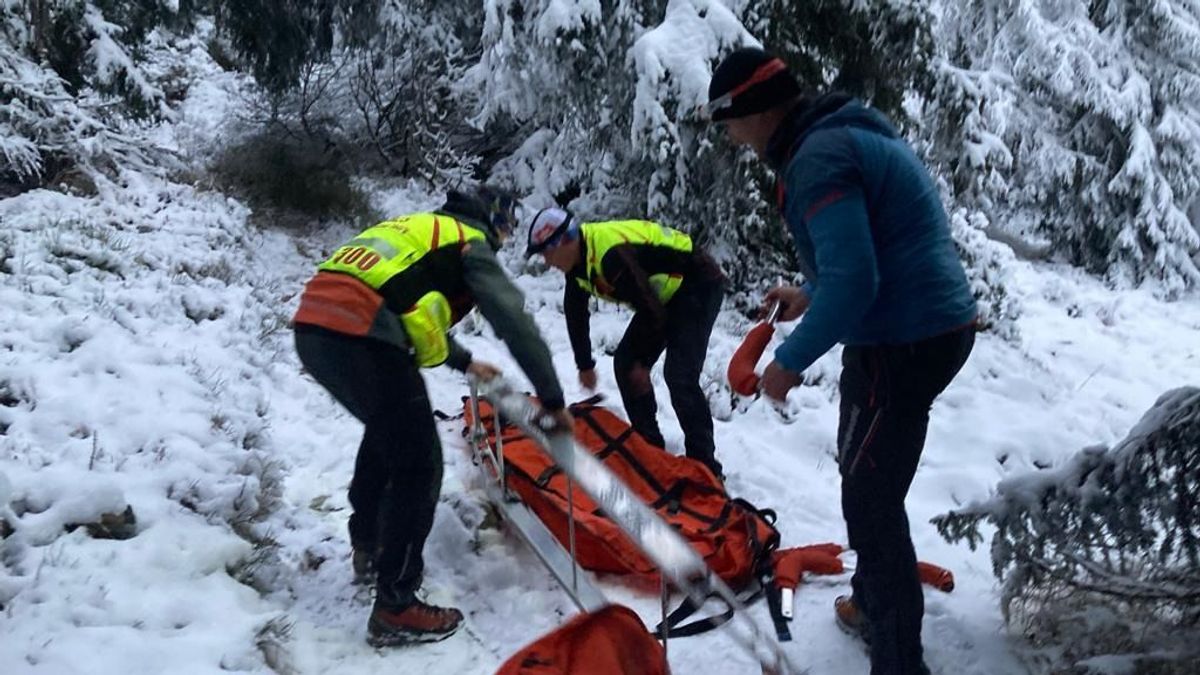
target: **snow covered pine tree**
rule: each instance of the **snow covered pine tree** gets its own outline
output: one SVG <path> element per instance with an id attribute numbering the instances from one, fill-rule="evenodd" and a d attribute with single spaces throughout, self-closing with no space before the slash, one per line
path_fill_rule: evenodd
<path id="1" fill-rule="evenodd" d="M 973 548 L 981 542 L 980 523 L 985 519 L 997 528 L 990 547 L 995 574 L 1004 581 L 1002 601 L 1007 622 L 1040 649 L 1041 660 L 1083 666 L 1089 659 L 1118 658 L 1141 668 L 1130 672 L 1195 673 L 1200 666 L 1200 645 L 1193 639 L 1200 624 L 1200 442 L 1200 388 L 1186 387 L 1166 392 L 1119 444 L 1112 448 L 1087 447 L 1058 467 L 1002 480 L 993 499 L 935 518 L 934 523 L 949 542 L 967 541 Z"/>

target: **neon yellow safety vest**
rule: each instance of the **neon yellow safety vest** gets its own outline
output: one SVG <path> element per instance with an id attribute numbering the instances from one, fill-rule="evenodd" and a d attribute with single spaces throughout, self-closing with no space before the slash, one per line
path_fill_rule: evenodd
<path id="1" fill-rule="evenodd" d="M 584 223 L 579 227 L 585 243 L 587 256 L 585 263 L 587 279 L 576 277 L 576 281 L 585 291 L 598 297 L 618 303 L 623 302 L 608 294 L 613 287 L 603 275 L 602 262 L 607 252 L 615 246 L 625 244 L 660 246 L 688 253 L 694 249 L 690 235 L 646 220 L 628 220 Z M 649 281 L 660 302 L 665 305 L 678 290 L 683 280 L 682 273 L 649 273 Z"/>
<path id="2" fill-rule="evenodd" d="M 447 215 L 430 213 L 419 213 L 383 222 L 368 229 L 337 249 L 331 257 L 319 266 L 319 270 L 350 275 L 377 291 L 398 277 L 403 285 L 406 273 L 432 252 L 477 241 L 486 242 L 486 234 Z M 422 287 L 410 289 L 415 300 L 411 306 L 400 311 L 400 318 L 420 366 L 430 367 L 442 364 L 449 356 L 448 331 L 455 321 L 450 301 L 442 291 L 431 287 L 426 274 L 412 282 Z"/>

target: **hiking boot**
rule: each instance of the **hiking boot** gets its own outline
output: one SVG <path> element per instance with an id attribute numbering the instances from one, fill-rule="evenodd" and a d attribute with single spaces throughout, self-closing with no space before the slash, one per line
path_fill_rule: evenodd
<path id="1" fill-rule="evenodd" d="M 354 545 L 352 549 L 351 563 L 354 575 L 353 584 L 372 584 L 376 578 L 376 560 L 379 550 L 373 545 Z"/>
<path id="2" fill-rule="evenodd" d="M 399 646 L 440 641 L 454 634 L 461 625 L 464 616 L 458 609 L 434 606 L 418 599 L 407 606 L 399 609 L 386 607 L 376 603 L 369 620 L 367 642 L 374 647 Z"/>
<path id="3" fill-rule="evenodd" d="M 836 598 L 834 604 L 836 622 L 841 629 L 851 636 L 859 639 L 868 644 L 870 643 L 868 627 L 865 615 L 857 605 L 852 596 L 843 595 Z"/>

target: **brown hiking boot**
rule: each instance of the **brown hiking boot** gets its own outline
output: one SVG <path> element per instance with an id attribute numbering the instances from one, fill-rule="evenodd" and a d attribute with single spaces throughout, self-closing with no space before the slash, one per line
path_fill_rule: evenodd
<path id="1" fill-rule="evenodd" d="M 367 642 L 375 647 L 401 646 L 410 644 L 440 641 L 454 634 L 461 625 L 464 616 L 458 609 L 438 607 L 416 599 L 412 604 L 400 609 L 389 608 L 376 604 L 369 619 Z"/>
<path id="2" fill-rule="evenodd" d="M 868 644 L 870 643 L 869 634 L 867 627 L 866 617 L 855 602 L 852 596 L 843 595 L 836 598 L 834 602 L 835 616 L 838 626 L 845 632 L 851 636 L 859 639 Z"/>

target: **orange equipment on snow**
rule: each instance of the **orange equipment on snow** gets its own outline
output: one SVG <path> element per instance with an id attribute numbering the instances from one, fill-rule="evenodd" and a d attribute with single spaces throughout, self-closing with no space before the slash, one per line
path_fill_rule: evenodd
<path id="1" fill-rule="evenodd" d="M 846 570 L 839 556 L 846 548 L 834 543 L 825 543 L 778 550 L 772 556 L 775 574 L 775 585 L 780 591 L 781 615 L 790 620 L 793 616 L 794 589 L 802 582 L 803 573 L 830 575 L 841 574 Z M 928 562 L 918 561 L 917 566 L 919 578 L 922 583 L 947 593 L 954 589 L 954 579 L 952 573 L 946 569 Z"/>
<path id="2" fill-rule="evenodd" d="M 628 423 L 599 405 L 597 397 L 569 407 L 575 419 L 574 440 L 597 458 L 638 497 L 678 531 L 722 580 L 753 598 L 765 590 L 779 640 L 791 640 L 786 621 L 792 618 L 792 596 L 804 573 L 830 575 L 846 571 L 839 555 L 846 549 L 832 542 L 778 550 L 779 534 L 773 525 L 774 513 L 730 497 L 712 473 L 698 461 L 672 455 L 644 440 Z M 511 423 L 497 428 L 490 404 L 480 400 L 477 410 L 490 445 L 503 445 L 503 473 L 507 487 L 541 520 L 584 570 L 627 575 L 656 587 L 660 581 L 656 566 L 583 491 L 574 491 L 573 504 L 567 475 L 537 443 Z M 584 614 L 522 650 L 505 663 L 498 675 L 548 675 L 556 673 L 610 673 L 656 675 L 667 673 L 662 648 L 628 608 L 611 606 Z M 699 608 L 687 600 L 655 630 L 673 638 L 695 635 L 721 624 L 733 615 L 732 607 L 724 614 L 681 624 Z M 954 587 L 950 571 L 922 561 L 918 569 L 922 582 L 947 592 Z M 472 405 L 464 410 L 466 433 L 474 428 Z M 614 646 L 625 642 L 636 646 L 627 652 Z M 775 311 L 767 322 L 755 328 L 770 330 Z"/>
<path id="3" fill-rule="evenodd" d="M 949 593 L 953 590 L 955 585 L 953 575 L 949 570 L 930 563 L 918 561 L 918 573 L 922 583 L 933 587 L 943 592 Z"/>
<path id="4" fill-rule="evenodd" d="M 803 572 L 826 575 L 841 574 L 844 570 L 844 564 L 838 556 L 845 548 L 833 542 L 779 550 L 775 552 L 772 557 L 775 573 L 775 584 L 780 592 L 781 613 L 787 620 L 793 617 L 793 607 L 794 591 L 801 581 Z"/>
<path id="5" fill-rule="evenodd" d="M 778 550 L 773 555 L 776 577 L 776 585 L 782 588 L 796 588 L 802 579 L 802 572 L 825 575 L 841 574 L 844 570 L 844 564 L 838 556 L 844 551 L 843 547 L 834 543 L 825 543 Z"/>
<path id="6" fill-rule="evenodd" d="M 592 399 L 569 406 L 575 421 L 574 435 L 578 444 L 589 449 L 618 478 L 680 533 L 719 577 L 736 591 L 750 586 L 778 544 L 779 534 L 773 526 L 774 512 L 758 509 L 744 500 L 731 498 L 713 474 L 701 462 L 671 455 L 641 438 L 627 423 Z M 568 477 L 546 452 L 514 426 L 505 423 L 502 435 L 507 486 L 541 519 L 564 547 L 570 546 L 569 530 L 574 527 L 576 560 L 581 567 L 596 572 L 632 575 L 655 587 L 661 582 L 655 565 L 585 493 L 575 490 L 573 512 L 568 505 Z M 490 405 L 480 401 L 480 415 L 493 444 L 497 434 Z M 471 408 L 467 405 L 463 419 L 468 430 L 472 428 Z"/>
<path id="7" fill-rule="evenodd" d="M 777 301 L 771 309 L 768 318 L 752 328 L 733 355 L 727 369 L 727 379 L 732 389 L 740 395 L 749 396 L 757 392 L 760 379 L 756 371 L 756 367 L 774 333 L 774 323 L 780 310 L 780 305 Z"/>
<path id="8" fill-rule="evenodd" d="M 632 610 L 620 605 L 609 605 L 594 612 L 580 614 L 561 627 L 531 643 L 509 658 L 496 673 L 499 675 L 668 675 L 664 648 L 645 628 L 640 619 Z"/>

